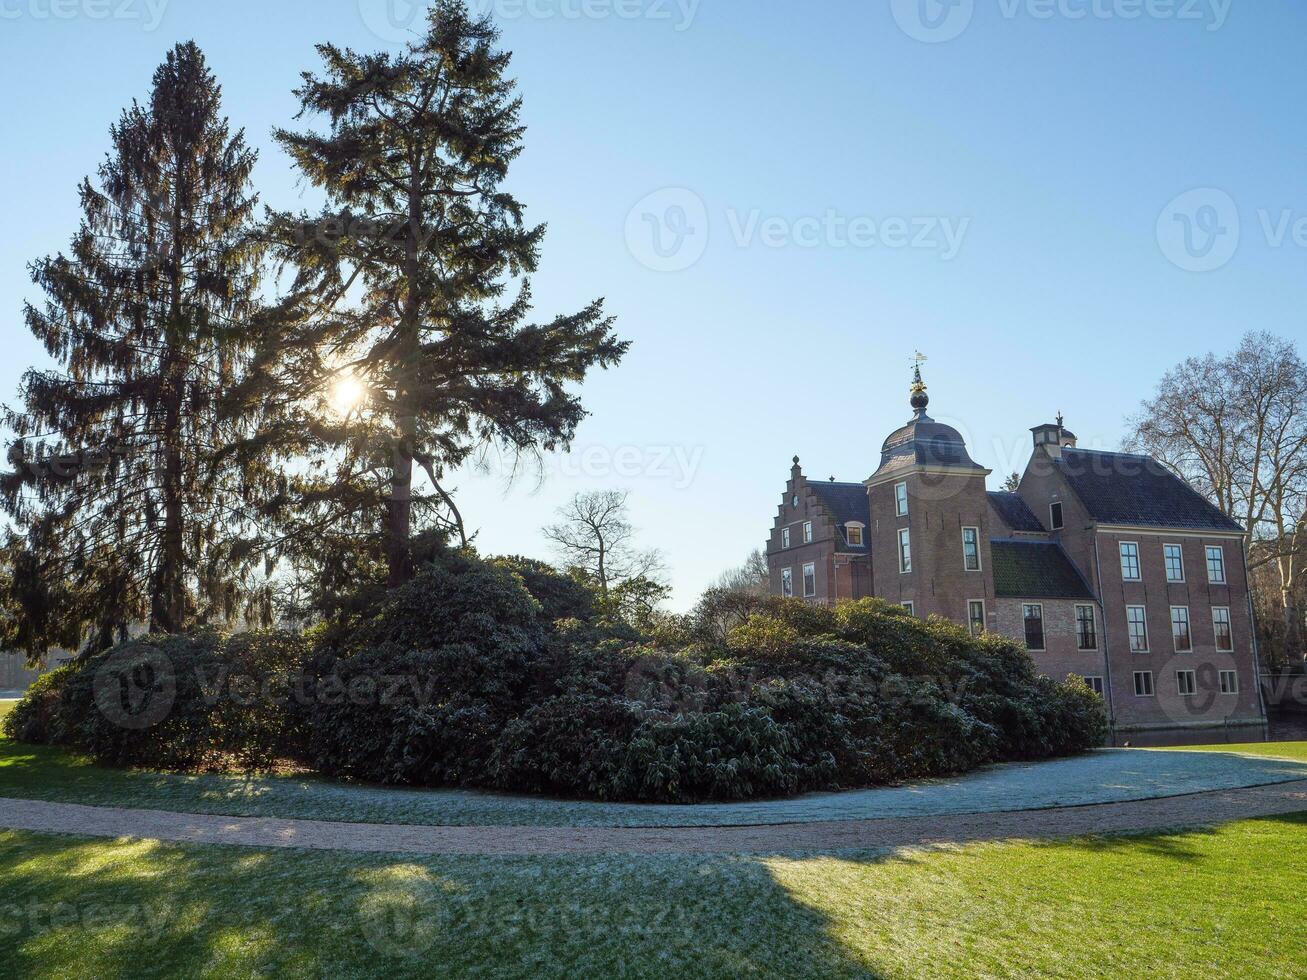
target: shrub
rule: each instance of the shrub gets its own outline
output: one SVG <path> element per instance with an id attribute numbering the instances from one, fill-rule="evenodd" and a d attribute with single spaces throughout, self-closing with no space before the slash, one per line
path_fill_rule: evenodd
<path id="1" fill-rule="evenodd" d="M 493 559 L 491 564 L 515 573 L 521 578 L 526 589 L 541 607 L 541 615 L 548 623 L 563 620 L 589 621 L 596 615 L 596 597 L 592 587 L 572 575 L 563 574 L 547 563 L 519 556 L 508 556 Z"/>
<path id="2" fill-rule="evenodd" d="M 580 582 L 527 559 L 480 560 L 470 553 L 436 549 L 409 584 L 347 602 L 350 612 L 305 636 L 273 633 L 142 638 L 42 678 L 6 724 L 16 737 L 72 745 L 106 762 L 167 768 L 264 767 L 281 758 L 301 758 L 329 777 L 402 785 L 468 786 L 596 798 L 671 802 L 739 799 L 881 784 L 967 772 L 988 763 L 1074 753 L 1101 744 L 1107 728 L 1101 700 L 1077 678 L 1059 684 L 1037 674 L 1033 661 L 1013 642 L 935 619 L 922 622 L 883 602 L 868 599 L 825 607 L 780 598 L 711 596 L 691 616 L 660 620 L 651 634 L 613 618 Z"/>
<path id="3" fill-rule="evenodd" d="M 550 638 L 539 606 L 513 570 L 464 555 L 450 553 L 424 565 L 411 581 L 393 590 L 377 611 L 331 644 L 336 648 L 310 680 L 311 722 L 310 759 L 326 775 L 387 783 L 430 785 L 475 784 L 486 781 L 484 769 L 498 731 L 520 713 L 529 691 L 538 686 Z"/>
<path id="4" fill-rule="evenodd" d="M 16 710 L 15 734 L 28 741 L 69 746 L 107 764 L 179 770 L 218 768 L 261 769 L 295 753 L 303 738 L 288 707 L 306 646 L 298 636 L 285 633 L 253 633 L 231 638 L 209 630 L 181 636 L 145 636 L 76 662 L 39 680 Z"/>
<path id="5" fill-rule="evenodd" d="M 549 698 L 529 708 L 523 716 L 510 722 L 498 736 L 489 764 L 489 784 L 503 789 L 554 794 L 588 796 L 600 799 L 620 798 L 625 784 L 627 749 L 641 722 L 637 704 L 620 698 L 593 694 L 569 694 Z"/>
<path id="6" fill-rule="evenodd" d="M 65 713 L 60 710 L 60 698 L 63 687 L 75 672 L 75 666 L 67 665 L 41 675 L 28 689 L 23 698 L 4 719 L 3 729 L 6 737 L 34 744 L 60 744 L 66 740 Z"/>

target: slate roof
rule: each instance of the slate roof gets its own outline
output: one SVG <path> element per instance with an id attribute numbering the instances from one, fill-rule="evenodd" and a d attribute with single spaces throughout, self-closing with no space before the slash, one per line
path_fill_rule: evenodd
<path id="1" fill-rule="evenodd" d="M 953 427 L 935 421 L 922 412 L 914 419 L 893 432 L 883 443 L 881 463 L 873 478 L 917 465 L 942 466 L 980 470 L 984 469 L 970 458 L 961 434 Z"/>
<path id="2" fill-rule="evenodd" d="M 1147 456 L 1066 448 L 1057 462 L 1058 467 L 1093 519 L 1101 523 L 1231 532 L 1242 532 L 1243 528 L 1155 460 Z"/>
<path id="3" fill-rule="evenodd" d="M 840 550 L 856 552 L 867 552 L 871 525 L 868 492 L 862 483 L 810 482 L 810 486 L 839 526 L 840 538 Z M 844 534 L 844 525 L 849 522 L 857 522 L 864 525 L 864 544 L 860 546 L 848 544 Z"/>
<path id="4" fill-rule="evenodd" d="M 988 492 L 987 496 L 991 505 L 1001 520 L 1015 532 L 1045 532 L 1044 528 L 1021 496 L 1014 492 Z"/>
<path id="5" fill-rule="evenodd" d="M 1008 539 L 992 539 L 991 544 L 991 556 L 996 596 L 1008 598 L 1037 599 L 1094 599 L 1091 590 L 1059 544 L 1055 542 Z"/>

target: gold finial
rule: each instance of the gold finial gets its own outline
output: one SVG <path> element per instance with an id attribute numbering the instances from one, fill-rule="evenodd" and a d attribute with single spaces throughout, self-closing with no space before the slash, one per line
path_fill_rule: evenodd
<path id="1" fill-rule="evenodd" d="M 929 401 L 926 393 L 927 389 L 921 374 L 921 366 L 928 358 L 918 350 L 912 359 L 913 367 L 913 382 L 910 388 L 911 395 L 910 404 L 919 417 L 923 417 Z"/>

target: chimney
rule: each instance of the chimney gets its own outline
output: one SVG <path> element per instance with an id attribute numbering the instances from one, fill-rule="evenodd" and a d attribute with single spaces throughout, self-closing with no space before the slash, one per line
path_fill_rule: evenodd
<path id="1" fill-rule="evenodd" d="M 1057 424 L 1051 423 L 1037 426 L 1031 429 L 1035 450 L 1043 448 L 1052 459 L 1060 458 L 1062 454 L 1062 427 Z"/>
<path id="2" fill-rule="evenodd" d="M 1059 413 L 1056 418 L 1056 422 L 1039 425 L 1031 429 L 1035 449 L 1044 447 L 1050 457 L 1056 459 L 1061 457 L 1063 448 L 1076 448 L 1076 438 L 1074 434 L 1065 428 L 1063 416 Z"/>

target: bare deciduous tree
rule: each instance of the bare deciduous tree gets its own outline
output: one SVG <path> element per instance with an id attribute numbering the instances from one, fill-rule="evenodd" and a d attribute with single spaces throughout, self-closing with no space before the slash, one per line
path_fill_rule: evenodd
<path id="1" fill-rule="evenodd" d="M 577 494 L 558 511 L 561 521 L 543 529 L 544 536 L 551 541 L 564 564 L 581 569 L 593 577 L 606 598 L 610 590 L 638 577 L 656 578 L 664 568 L 663 556 L 656 550 L 641 550 L 634 545 L 635 530 L 630 523 L 627 504 L 629 493 L 620 491 L 592 491 Z"/>
<path id="2" fill-rule="evenodd" d="M 1251 570 L 1273 563 L 1276 570 L 1288 650 L 1297 651 L 1300 641 L 1294 600 L 1307 534 L 1307 369 L 1294 344 L 1265 332 L 1247 334 L 1233 353 L 1220 359 L 1211 354 L 1187 360 L 1163 376 L 1154 398 L 1145 402 L 1141 414 L 1131 421 L 1132 433 L 1127 446 L 1147 451 L 1203 492 L 1217 507 L 1250 530 L 1254 541 Z"/>
<path id="3" fill-rule="evenodd" d="M 733 592 L 741 592 L 763 596 L 768 595 L 770 588 L 770 575 L 765 553 L 760 549 L 756 549 L 748 555 L 743 564 L 722 573 L 713 583 L 710 588 Z"/>

